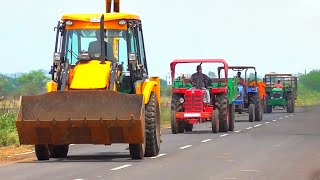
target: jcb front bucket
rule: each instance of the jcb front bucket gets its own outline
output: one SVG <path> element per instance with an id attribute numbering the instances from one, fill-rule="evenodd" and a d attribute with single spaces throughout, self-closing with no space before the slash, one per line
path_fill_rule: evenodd
<path id="1" fill-rule="evenodd" d="M 46 94 L 35 96 L 21 96 L 21 104 L 16 121 L 17 130 L 19 135 L 20 144 L 30 145 L 39 144 L 100 144 L 109 145 L 113 143 L 125 143 L 136 144 L 143 143 L 145 134 L 144 131 L 145 127 L 143 95 L 129 94 L 125 94 L 111 91 L 89 90 L 83 91 L 65 91 L 51 92 Z"/>

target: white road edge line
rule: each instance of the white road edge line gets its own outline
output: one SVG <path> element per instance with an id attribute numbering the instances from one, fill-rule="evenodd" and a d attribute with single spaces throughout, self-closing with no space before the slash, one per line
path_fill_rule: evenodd
<path id="1" fill-rule="evenodd" d="M 262 125 L 263 124 L 258 124 L 253 127 L 258 127 Z"/>
<path id="2" fill-rule="evenodd" d="M 248 130 L 252 128 L 253 127 L 249 127 L 245 129 L 249 129 Z"/>
<path id="3" fill-rule="evenodd" d="M 265 124 L 269 124 L 271 122 L 265 122 Z"/>
<path id="4" fill-rule="evenodd" d="M 112 171 L 118 170 L 132 166 L 132 164 L 129 164 L 121 166 L 115 168 L 109 169 Z"/>
<path id="5" fill-rule="evenodd" d="M 240 130 L 236 130 L 238 131 L 233 131 L 237 133 L 241 132 L 241 130 Z"/>
<path id="6" fill-rule="evenodd" d="M 220 137 L 228 136 L 228 134 L 222 134 L 224 135 L 220 135 Z"/>
<path id="7" fill-rule="evenodd" d="M 158 156 L 151 157 L 149 158 L 154 159 L 167 155 L 165 153 L 161 154 L 156 155 Z"/>
<path id="8" fill-rule="evenodd" d="M 203 143 L 213 140 L 211 139 L 208 139 L 201 141 Z"/>
<path id="9" fill-rule="evenodd" d="M 193 145 L 188 145 L 184 146 L 179 148 L 180 149 L 185 149 L 191 147 Z"/>

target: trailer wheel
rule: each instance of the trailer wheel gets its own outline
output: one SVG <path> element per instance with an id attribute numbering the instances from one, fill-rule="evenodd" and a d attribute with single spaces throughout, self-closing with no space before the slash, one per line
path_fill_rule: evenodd
<path id="1" fill-rule="evenodd" d="M 39 161 L 45 160 L 49 160 L 50 156 L 48 145 L 35 145 L 35 152 L 36 156 Z"/>
<path id="2" fill-rule="evenodd" d="M 255 108 L 254 110 L 254 104 L 250 104 L 248 109 L 249 111 L 249 122 L 253 122 L 254 121 L 254 117 L 255 111 L 254 113 Z"/>
<path id="3" fill-rule="evenodd" d="M 193 128 L 193 124 L 186 123 L 185 127 L 185 131 L 188 132 L 192 132 Z"/>
<path id="4" fill-rule="evenodd" d="M 227 95 L 225 94 L 219 94 L 217 97 L 217 102 L 216 106 L 219 111 L 219 128 L 220 132 L 228 132 L 229 126 L 228 113 L 229 115 L 228 108 L 227 99 Z"/>
<path id="5" fill-rule="evenodd" d="M 213 112 L 212 117 L 212 121 L 211 119 L 212 125 L 212 132 L 214 133 L 218 133 L 219 131 L 219 121 L 220 123 L 219 118 L 219 110 L 217 109 L 216 108 Z"/>
<path id="6" fill-rule="evenodd" d="M 64 144 L 66 145 L 49 145 L 49 150 L 51 159 L 52 158 L 65 158 L 67 156 L 69 148 L 69 144 Z"/>
<path id="7" fill-rule="evenodd" d="M 148 157 L 157 156 L 160 150 L 160 113 L 159 104 L 156 97 L 154 92 L 151 92 L 150 99 L 149 97 L 149 101 L 145 106 L 145 125 L 146 137 L 145 156 Z"/>
<path id="8" fill-rule="evenodd" d="M 235 122 L 235 104 L 233 103 L 229 105 L 229 131 L 233 131 L 234 130 Z"/>

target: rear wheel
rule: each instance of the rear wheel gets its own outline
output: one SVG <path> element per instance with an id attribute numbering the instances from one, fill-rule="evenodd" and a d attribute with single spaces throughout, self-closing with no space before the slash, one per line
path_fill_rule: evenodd
<path id="1" fill-rule="evenodd" d="M 185 131 L 187 132 L 191 132 L 193 129 L 193 124 L 191 124 L 187 123 L 185 126 Z"/>
<path id="2" fill-rule="evenodd" d="M 157 156 L 160 150 L 160 113 L 159 104 L 157 100 L 154 92 L 151 92 L 150 98 L 148 103 L 146 104 L 145 109 L 145 127 L 146 137 L 145 156 L 148 157 Z"/>
<path id="3" fill-rule="evenodd" d="M 233 131 L 234 130 L 235 120 L 235 104 L 233 103 L 229 105 L 229 131 Z"/>
<path id="4" fill-rule="evenodd" d="M 36 156 L 39 161 L 44 160 L 49 160 L 50 156 L 48 145 L 35 145 L 35 152 Z"/>
<path id="5" fill-rule="evenodd" d="M 227 132 L 229 128 L 228 115 L 229 114 L 227 106 L 227 95 L 225 94 L 221 94 L 217 95 L 217 102 L 216 106 L 219 111 L 219 128 L 220 132 Z"/>
<path id="6" fill-rule="evenodd" d="M 212 132 L 214 133 L 218 133 L 219 131 L 219 113 L 218 109 L 215 109 L 213 112 L 212 117 L 212 121 L 211 119 L 212 125 Z"/>
<path id="7" fill-rule="evenodd" d="M 249 122 L 253 122 L 254 120 L 254 113 L 255 115 L 254 111 L 255 109 L 254 108 L 254 104 L 250 104 L 248 109 L 249 111 Z"/>
<path id="8" fill-rule="evenodd" d="M 49 145 L 49 150 L 51 159 L 52 158 L 65 158 L 67 156 L 69 148 L 69 145 L 67 144 L 63 145 Z"/>

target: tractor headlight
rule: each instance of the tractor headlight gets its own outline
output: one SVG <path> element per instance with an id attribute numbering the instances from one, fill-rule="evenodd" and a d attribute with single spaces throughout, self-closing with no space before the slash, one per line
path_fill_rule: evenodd
<path id="1" fill-rule="evenodd" d="M 121 20 L 117 23 L 119 23 L 119 25 L 125 25 L 126 23 L 126 21 L 125 20 Z"/>
<path id="2" fill-rule="evenodd" d="M 181 97 L 179 101 L 181 102 L 179 103 L 184 103 L 184 99 L 182 98 Z"/>
<path id="3" fill-rule="evenodd" d="M 73 24 L 72 21 L 68 20 L 67 22 L 66 20 L 66 25 L 71 26 Z"/>

